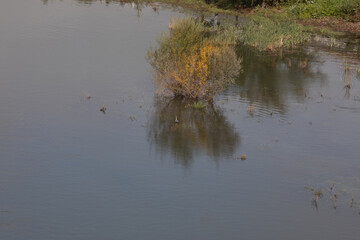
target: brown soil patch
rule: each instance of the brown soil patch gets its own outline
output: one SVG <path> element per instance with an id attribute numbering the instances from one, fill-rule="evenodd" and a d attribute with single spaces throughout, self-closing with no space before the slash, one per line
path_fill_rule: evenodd
<path id="1" fill-rule="evenodd" d="M 360 22 L 349 22 L 342 19 L 332 18 L 328 17 L 326 18 L 318 19 L 314 19 L 299 21 L 304 25 L 309 25 L 319 27 L 325 27 L 335 31 L 344 32 L 350 33 L 355 35 L 360 38 Z"/>

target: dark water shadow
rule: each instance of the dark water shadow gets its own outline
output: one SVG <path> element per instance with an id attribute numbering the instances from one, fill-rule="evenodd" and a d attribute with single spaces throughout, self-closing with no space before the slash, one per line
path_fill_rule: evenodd
<path id="1" fill-rule="evenodd" d="M 203 109 L 196 109 L 192 107 L 193 102 L 182 98 L 162 99 L 156 98 L 154 104 L 154 110 L 148 125 L 148 132 L 147 136 L 148 140 L 155 149 L 157 154 L 160 154 L 162 158 L 168 154 L 173 156 L 176 163 L 180 164 L 187 168 L 191 166 L 197 154 L 205 152 L 208 156 L 217 162 L 222 159 L 233 155 L 240 144 L 240 137 L 233 125 L 228 122 L 221 109 L 221 108 L 209 103 Z M 177 116 L 178 122 L 175 121 Z"/>

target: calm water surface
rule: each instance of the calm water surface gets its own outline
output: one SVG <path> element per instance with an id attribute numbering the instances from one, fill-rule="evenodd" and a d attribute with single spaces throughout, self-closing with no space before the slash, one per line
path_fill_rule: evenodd
<path id="1" fill-rule="evenodd" d="M 343 61 L 354 69 L 359 66 L 357 51 L 347 50 L 340 53 L 314 47 L 274 56 L 260 55 L 245 49 L 238 49 L 243 61 L 243 71 L 236 84 L 201 111 L 189 108 L 186 101 L 179 99 L 168 100 L 155 98 L 150 68 L 145 58 L 147 48 L 155 42 L 161 31 L 166 31 L 170 17 L 182 15 L 171 8 L 144 6 L 140 9 L 136 5 L 99 1 L 79 1 L 1 0 L 0 8 L 0 239 L 12 240 L 71 239 L 315 239 L 360 239 L 360 164 L 359 160 L 360 82 L 355 70 L 352 71 L 351 88 L 348 92 L 344 87 L 343 74 Z M 308 186 L 323 190 L 324 196 L 318 200 L 318 209 L 311 203 L 312 193 L 304 188 Z M 329 186 L 334 183 L 338 198 L 334 210 Z M 108 107 L 105 115 L 99 110 L 104 103 Z M 246 161 L 239 160 L 240 154 L 246 154 Z M 180 123 L 175 125 L 175 116 L 179 117 Z M 350 208 L 352 194 L 355 202 Z M 250 106 L 254 109 L 251 113 L 247 111 Z"/>

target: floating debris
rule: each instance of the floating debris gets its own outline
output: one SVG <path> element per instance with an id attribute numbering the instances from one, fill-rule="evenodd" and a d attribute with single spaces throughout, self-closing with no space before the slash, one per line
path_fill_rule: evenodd
<path id="1" fill-rule="evenodd" d="M 252 114 L 255 107 L 255 105 L 253 104 L 250 106 L 249 107 L 247 110 L 250 114 Z"/>
<path id="2" fill-rule="evenodd" d="M 129 118 L 131 121 L 135 121 L 136 119 L 137 118 L 133 115 L 130 115 Z"/>
<path id="3" fill-rule="evenodd" d="M 107 108 L 106 110 L 106 106 L 104 103 L 100 109 L 100 111 L 104 113 L 105 115 Z"/>
<path id="4" fill-rule="evenodd" d="M 237 156 L 232 159 L 239 160 L 246 160 L 246 155 L 244 154 L 239 155 L 241 156 Z"/>
<path id="5" fill-rule="evenodd" d="M 91 99 L 91 95 L 87 95 L 86 99 Z"/>
<path id="6" fill-rule="evenodd" d="M 344 88 L 349 89 L 351 88 L 351 72 L 350 65 L 349 67 L 345 61 L 344 63 L 344 67 L 343 80 L 345 84 Z"/>

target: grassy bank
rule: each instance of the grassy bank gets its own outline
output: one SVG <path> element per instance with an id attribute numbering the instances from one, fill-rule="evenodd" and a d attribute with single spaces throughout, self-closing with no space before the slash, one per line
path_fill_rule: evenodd
<path id="1" fill-rule="evenodd" d="M 327 17 L 337 17 L 353 21 L 359 21 L 360 11 L 360 0 L 205 0 L 208 4 L 213 5 L 219 8 L 224 9 L 229 9 L 233 10 L 238 11 L 245 8 L 273 8 L 280 9 L 286 12 L 294 17 L 302 19 L 318 18 Z"/>
<path id="2" fill-rule="evenodd" d="M 304 19 L 316 19 L 324 17 L 337 17 L 351 21 L 360 21 L 360 0 L 132 0 L 106 0 L 106 3 L 115 2 L 124 3 L 129 2 L 137 4 L 165 3 L 169 4 L 202 11 L 232 14 L 237 15 L 243 13 L 253 13 L 260 9 L 277 9 L 279 14 L 285 13 L 293 18 Z M 76 1 L 90 3 L 97 0 L 78 0 Z"/>
<path id="3" fill-rule="evenodd" d="M 284 17 L 274 16 L 271 17 L 267 16 L 263 16 L 259 14 L 259 15 L 250 16 L 250 20 L 248 24 L 242 26 L 242 30 L 239 39 L 240 43 L 246 45 L 251 46 L 261 51 L 267 50 L 274 51 L 279 48 L 290 48 L 309 41 L 310 37 L 309 28 L 304 27 L 303 25 L 299 24 L 294 21 L 290 21 Z"/>
<path id="4" fill-rule="evenodd" d="M 137 0 L 133 1 L 129 0 L 107 0 L 106 3 L 113 2 L 124 3 L 129 2 L 134 3 L 141 9 L 141 5 L 150 5 L 155 9 L 159 7 L 157 3 L 164 3 L 185 8 L 186 9 L 192 9 L 200 12 L 213 13 L 218 13 L 234 15 L 244 15 L 251 16 L 256 15 L 266 17 L 274 15 L 281 18 L 276 19 L 269 17 L 276 25 L 280 25 L 281 20 L 285 20 L 284 24 L 289 21 L 308 26 L 314 26 L 311 30 L 317 32 L 321 31 L 326 34 L 326 32 L 318 29 L 331 29 L 335 31 L 346 32 L 360 36 L 360 0 Z M 89 2 L 97 0 L 77 0 L 80 2 Z"/>
<path id="5" fill-rule="evenodd" d="M 309 42 L 314 32 L 314 28 L 308 27 L 298 23 L 293 11 L 289 6 L 294 6 L 286 4 L 287 8 L 282 9 L 261 7 L 253 10 L 252 14 L 248 15 L 248 22 L 243 24 L 218 24 L 215 14 L 212 19 L 207 20 L 200 16 L 181 19 L 171 19 L 168 31 L 163 32 L 159 38 L 155 49 L 149 48 L 147 58 L 153 69 L 153 78 L 157 93 L 161 96 L 179 96 L 189 99 L 195 100 L 194 108 L 202 108 L 197 102 L 212 100 L 214 96 L 233 84 L 241 68 L 241 58 L 236 55 L 234 46 L 239 47 L 243 46 L 252 48 L 258 51 L 271 51 L 277 53 L 279 49 L 294 48 L 302 44 Z M 331 32 L 322 31 L 323 36 Z"/>
<path id="6" fill-rule="evenodd" d="M 255 10 L 260 8 L 265 9 L 274 9 L 281 10 L 277 13 L 281 14 L 285 12 L 289 16 L 300 19 L 310 19 L 314 18 L 316 19 L 324 17 L 337 17 L 352 21 L 360 21 L 360 0 L 137 0 L 128 2 L 143 3 L 152 3 L 157 2 L 162 3 L 166 3 L 178 6 L 211 12 L 234 14 L 238 14 Z M 108 1 L 120 2 L 124 2 L 124 0 L 110 0 Z"/>
<path id="7" fill-rule="evenodd" d="M 305 1 L 295 4 L 288 6 L 286 10 L 290 11 L 294 15 L 301 19 L 313 19 L 313 18 L 317 19 L 325 17 L 336 17 L 351 21 L 359 20 L 360 12 L 360 1 L 356 0 L 319 0 L 315 1 Z"/>
<path id="8" fill-rule="evenodd" d="M 263 23 L 269 26 L 269 21 L 272 21 L 274 27 L 279 26 L 279 31 L 283 31 L 282 26 L 290 22 L 292 29 L 296 28 L 300 29 L 300 26 L 295 27 L 294 23 L 313 27 L 307 29 L 308 32 L 317 33 L 321 32 L 324 35 L 335 35 L 329 31 L 323 29 L 328 29 L 339 32 L 344 32 L 360 36 L 360 0 L 187 0 L 190 7 L 203 6 L 203 9 L 213 12 L 226 12 L 234 15 L 239 14 L 245 14 L 249 16 L 261 16 L 269 19 Z M 255 18 L 255 22 L 259 22 L 259 18 Z M 295 41 L 291 40 L 292 44 Z"/>

